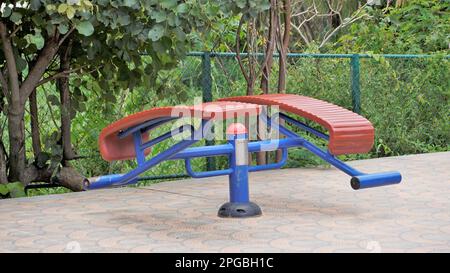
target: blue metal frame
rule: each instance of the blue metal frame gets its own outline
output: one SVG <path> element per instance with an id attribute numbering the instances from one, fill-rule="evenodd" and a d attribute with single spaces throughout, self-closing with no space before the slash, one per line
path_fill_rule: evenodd
<path id="1" fill-rule="evenodd" d="M 119 138 L 133 134 L 136 157 L 138 166 L 127 174 L 116 174 L 97 177 L 88 182 L 85 189 L 96 189 L 111 186 L 122 186 L 138 182 L 141 174 L 158 164 L 167 160 L 184 160 L 187 173 L 192 177 L 197 178 L 225 175 L 229 176 L 230 203 L 250 204 L 248 188 L 248 173 L 258 171 L 281 168 L 286 164 L 288 156 L 288 148 L 295 147 L 303 147 L 338 169 L 351 176 L 351 185 L 354 190 L 400 183 L 401 175 L 397 172 L 392 172 L 369 174 L 361 172 L 341 161 L 328 151 L 320 148 L 286 127 L 276 122 L 264 113 L 260 116 L 267 126 L 277 129 L 285 138 L 274 140 L 267 140 L 248 142 L 248 134 L 228 135 L 229 143 L 214 146 L 188 147 L 204 138 L 203 132 L 208 132 L 212 125 L 212 121 L 202 120 L 201 124 L 197 130 L 192 125 L 185 125 L 161 135 L 144 143 L 142 141 L 142 134 L 147 131 L 176 118 L 158 118 L 128 129 L 119 133 Z M 245 140 L 245 154 L 263 151 L 273 151 L 281 149 L 282 153 L 282 158 L 279 162 L 255 166 L 250 166 L 247 161 L 236 164 L 238 151 L 236 143 L 239 140 Z M 191 159 L 201 157 L 214 157 L 217 156 L 229 156 L 229 169 L 197 172 L 192 169 Z M 186 130 L 190 130 L 190 137 L 182 140 L 148 160 L 145 157 L 145 150 L 161 142 Z M 283 113 L 278 113 L 280 118 L 293 126 L 328 141 L 329 136 L 311 127 L 304 123 L 290 117 Z"/>

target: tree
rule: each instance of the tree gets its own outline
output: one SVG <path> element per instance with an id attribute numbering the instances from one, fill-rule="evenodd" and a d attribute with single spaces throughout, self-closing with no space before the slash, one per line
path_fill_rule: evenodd
<path id="1" fill-rule="evenodd" d="M 76 105 L 83 95 L 79 91 L 80 86 L 91 86 L 94 80 L 105 97 L 111 96 L 111 92 L 119 92 L 125 89 L 131 89 L 136 85 L 145 81 L 151 81 L 159 70 L 173 67 L 184 54 L 191 41 L 190 31 L 207 28 L 207 17 L 202 9 L 208 5 L 202 1 L 152 0 L 40 0 L 18 1 L 2 1 L 0 24 L 0 81 L 2 91 L 0 97 L 0 117 L 7 122 L 7 132 L 3 132 L 0 139 L 0 183 L 20 181 L 24 185 L 34 181 L 55 181 L 73 190 L 81 190 L 83 177 L 70 167 L 69 161 L 78 158 L 72 148 L 70 134 L 70 122 L 77 109 Z M 44 87 L 55 83 L 60 93 L 59 101 L 53 97 L 46 98 L 60 107 L 60 121 L 55 150 L 60 151 L 57 154 L 42 150 L 40 131 L 41 124 L 38 119 L 39 102 L 36 96 Z M 25 115 L 28 103 L 31 120 L 31 132 L 33 155 L 31 159 L 26 150 Z M 149 62 L 143 63 L 141 56 L 144 51 L 149 57 Z M 74 74 L 78 75 L 71 83 L 69 77 Z"/>
<path id="2" fill-rule="evenodd" d="M 257 78 L 260 78 L 260 87 L 263 93 L 269 93 L 269 81 L 272 68 L 274 52 L 278 50 L 279 58 L 278 86 L 277 91 L 283 93 L 286 87 L 286 75 L 287 55 L 289 46 L 291 23 L 291 14 L 292 12 L 290 0 L 260 0 L 254 1 L 235 0 L 231 1 L 226 1 L 222 6 L 226 12 L 231 12 L 237 14 L 241 14 L 236 33 L 235 46 L 236 57 L 242 73 L 247 83 L 247 95 L 253 95 Z M 241 54 L 241 31 L 246 24 L 246 38 L 247 68 L 246 70 Z M 265 164 L 266 160 L 266 155 L 263 151 L 257 154 L 257 164 Z M 257 56 L 260 47 L 265 47 L 264 52 L 264 58 L 259 62 L 259 56 Z M 277 153 L 277 159 L 281 159 L 281 153 Z M 263 130 L 258 129 L 259 135 L 263 134 Z"/>

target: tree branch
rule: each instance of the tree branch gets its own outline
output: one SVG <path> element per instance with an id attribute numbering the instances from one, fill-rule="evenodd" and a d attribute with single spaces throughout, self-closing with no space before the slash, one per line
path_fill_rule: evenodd
<path id="1" fill-rule="evenodd" d="M 14 28 L 13 32 L 11 33 L 9 37 L 11 38 L 15 36 L 16 33 L 20 30 L 22 26 L 17 26 L 19 27 Z"/>
<path id="2" fill-rule="evenodd" d="M 355 22 L 356 21 L 361 19 L 365 17 L 367 15 L 365 14 L 362 15 L 358 17 L 355 17 L 344 23 L 343 23 L 336 28 L 332 31 L 326 34 L 324 38 L 319 47 L 320 48 L 324 46 L 328 41 L 331 37 L 332 37 L 341 29 Z"/>
<path id="3" fill-rule="evenodd" d="M 59 41 L 58 46 L 61 46 L 70 35 L 75 29 L 75 27 L 73 27 L 64 35 L 66 36 L 62 36 L 64 37 Z"/>
<path id="4" fill-rule="evenodd" d="M 47 67 L 57 52 L 58 50 L 58 45 L 56 41 L 52 39 L 50 39 L 44 48 L 41 52 L 35 64 L 28 75 L 26 79 L 23 83 L 21 89 L 21 101 L 24 103 L 39 82 Z"/>
<path id="5" fill-rule="evenodd" d="M 33 149 L 34 157 L 37 158 L 41 152 L 41 146 L 39 126 L 39 122 L 38 107 L 37 102 L 36 89 L 34 89 L 29 98 L 30 118 L 31 135 L 32 139 L 32 145 Z"/>
<path id="6" fill-rule="evenodd" d="M 275 34 L 277 25 L 276 14 L 276 0 L 270 0 L 270 4 L 271 6 L 270 11 L 269 24 L 269 28 L 268 39 L 266 45 L 265 59 L 262 66 L 262 75 L 261 82 L 260 86 L 263 91 L 263 93 L 267 94 L 269 90 L 269 85 L 270 73 L 272 68 L 273 58 L 273 54 L 275 43 Z"/>
<path id="7" fill-rule="evenodd" d="M 20 104 L 20 88 L 17 69 L 16 64 L 14 53 L 12 46 L 11 41 L 8 35 L 8 31 L 5 24 L 0 21 L 0 34 L 2 42 L 3 50 L 5 57 L 7 66 L 7 70 L 9 75 L 9 82 L 11 85 L 11 91 L 10 89 L 11 97 L 10 101 L 12 106 L 12 111 L 17 111 L 17 109 Z"/>
<path id="8" fill-rule="evenodd" d="M 236 53 L 236 58 L 237 60 L 243 75 L 247 83 L 249 82 L 249 77 L 246 72 L 244 67 L 242 61 L 240 54 L 240 35 L 242 27 L 244 20 L 245 14 L 242 14 L 239 23 L 236 33 L 236 49 L 235 47 Z"/>
<path id="9" fill-rule="evenodd" d="M 77 72 L 77 71 L 81 70 L 81 66 L 80 68 L 73 69 L 59 72 L 42 80 L 38 82 L 36 86 L 39 86 L 44 84 L 48 82 L 56 79 L 61 78 L 69 77 L 71 73 Z"/>
<path id="10" fill-rule="evenodd" d="M 23 83 L 20 89 L 21 97 L 21 102 L 24 103 L 30 95 L 34 88 L 39 84 L 42 77 L 49 65 L 53 60 L 60 47 L 64 42 L 71 34 L 75 29 L 73 26 L 62 38 L 58 40 L 59 36 L 59 32 L 56 32 L 54 37 L 52 37 L 47 41 L 45 46 L 40 53 L 38 58 L 35 64 L 29 73 L 26 79 Z"/>
<path id="11" fill-rule="evenodd" d="M 10 97 L 9 99 L 9 93 L 8 95 L 9 90 L 8 88 L 8 84 L 4 75 L 3 76 L 3 71 L 0 71 L 0 83 L 2 87 L 2 91 L 5 98 L 6 97 L 9 102 Z"/>
<path id="12" fill-rule="evenodd" d="M 0 140 L 0 184 L 4 184 L 8 183 L 7 172 L 7 156 L 5 148 L 1 139 Z"/>

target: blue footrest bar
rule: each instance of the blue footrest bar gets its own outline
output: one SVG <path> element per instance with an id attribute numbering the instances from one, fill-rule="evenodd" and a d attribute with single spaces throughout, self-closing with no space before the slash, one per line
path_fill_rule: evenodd
<path id="1" fill-rule="evenodd" d="M 398 172 L 385 172 L 383 173 L 367 174 L 355 176 L 351 178 L 351 187 L 356 190 L 362 189 L 382 186 L 401 183 L 402 175 Z"/>

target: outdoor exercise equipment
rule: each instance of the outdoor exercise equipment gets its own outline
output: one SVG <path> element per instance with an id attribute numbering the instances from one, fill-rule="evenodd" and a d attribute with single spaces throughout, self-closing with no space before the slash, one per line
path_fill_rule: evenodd
<path id="1" fill-rule="evenodd" d="M 374 141 L 374 128 L 368 120 L 353 112 L 333 104 L 309 97 L 290 94 L 268 94 L 263 95 L 223 98 L 216 101 L 193 106 L 159 107 L 133 114 L 113 123 L 102 130 L 99 139 L 100 152 L 104 159 L 110 161 L 117 160 L 136 159 L 138 167 L 125 174 L 114 174 L 90 178 L 85 181 L 85 190 L 116 186 L 120 186 L 136 183 L 140 175 L 161 162 L 168 160 L 184 160 L 187 173 L 194 178 L 228 175 L 230 201 L 220 207 L 218 215 L 222 217 L 247 217 L 261 215 L 260 207 L 249 200 L 248 173 L 258 171 L 281 168 L 286 162 L 288 157 L 288 148 L 303 147 L 345 173 L 351 176 L 351 187 L 355 190 L 400 183 L 401 177 L 400 172 L 390 172 L 367 174 L 357 170 L 336 158 L 337 155 L 361 153 L 367 153 L 372 148 Z M 226 130 L 227 144 L 196 147 L 190 147 L 195 143 L 210 136 L 213 122 L 220 120 L 234 120 L 239 118 L 246 120 L 257 118 L 270 129 L 275 130 L 285 137 L 276 139 L 249 141 L 248 129 L 241 123 L 231 123 Z M 194 171 L 191 164 L 192 158 L 228 156 L 228 169 L 199 172 Z M 253 166 L 249 164 L 249 153 L 282 150 L 282 156 L 279 162 Z M 201 121 L 196 128 L 192 123 L 188 123 L 154 138 L 149 139 L 152 130 L 169 122 L 193 117 Z M 188 135 L 172 146 L 147 160 L 152 146 L 180 134 Z M 301 136 L 295 131 L 304 131 L 328 141 L 328 149 L 324 150 Z M 328 135 L 292 117 L 294 115 L 316 123 L 328 130 Z M 268 114 L 267 107 L 276 107 L 280 110 L 272 116 Z M 289 123 L 294 130 L 286 128 L 285 123 Z"/>

